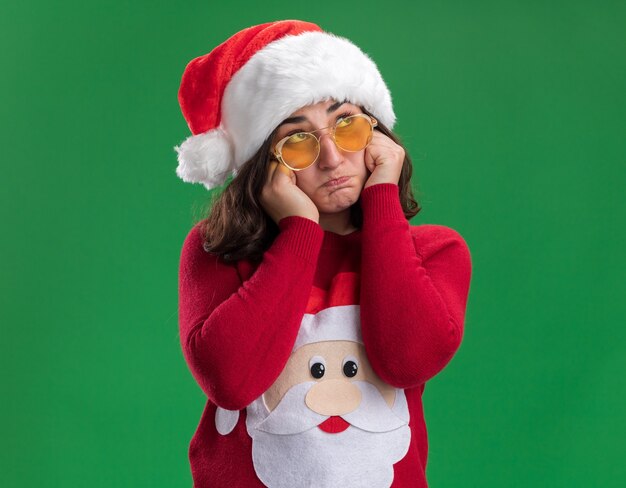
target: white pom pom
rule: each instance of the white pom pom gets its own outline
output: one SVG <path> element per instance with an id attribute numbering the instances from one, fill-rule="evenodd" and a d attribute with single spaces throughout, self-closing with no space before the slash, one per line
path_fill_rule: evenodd
<path id="1" fill-rule="evenodd" d="M 208 190 L 222 185 L 228 176 L 235 170 L 232 144 L 228 135 L 222 128 L 220 127 L 204 133 L 188 137 L 180 146 L 174 147 L 178 155 L 178 165 L 176 173 L 183 181 L 193 183 L 202 183 Z"/>

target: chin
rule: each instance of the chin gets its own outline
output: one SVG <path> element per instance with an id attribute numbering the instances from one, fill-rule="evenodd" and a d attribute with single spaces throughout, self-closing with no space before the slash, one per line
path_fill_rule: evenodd
<path id="1" fill-rule="evenodd" d="M 316 204 L 320 212 L 327 213 L 334 213 L 348 209 L 350 207 L 358 201 L 361 192 L 355 188 L 348 188 L 344 189 L 341 189 L 336 192 L 332 193 L 322 202 Z M 339 192 L 341 192 L 341 194 L 334 195 Z"/>

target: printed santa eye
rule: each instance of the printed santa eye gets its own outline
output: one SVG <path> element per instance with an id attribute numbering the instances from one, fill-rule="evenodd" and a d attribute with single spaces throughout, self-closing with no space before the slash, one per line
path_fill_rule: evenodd
<path id="1" fill-rule="evenodd" d="M 323 357 L 319 356 L 313 356 L 309 362 L 309 369 L 311 374 L 314 378 L 318 379 L 323 377 L 325 372 L 325 361 Z"/>
<path id="2" fill-rule="evenodd" d="M 353 356 L 349 356 L 344 359 L 343 363 L 343 367 L 342 367 L 344 375 L 349 378 L 356 376 L 358 369 L 358 363 L 357 359 Z"/>

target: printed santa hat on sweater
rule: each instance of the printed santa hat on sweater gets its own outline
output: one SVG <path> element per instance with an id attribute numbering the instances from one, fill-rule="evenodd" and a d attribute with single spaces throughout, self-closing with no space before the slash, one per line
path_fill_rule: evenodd
<path id="1" fill-rule="evenodd" d="M 192 133 L 181 145 L 175 147 L 178 157 L 177 175 L 185 182 L 202 183 L 208 190 L 222 185 L 230 174 L 236 175 L 240 167 L 254 155 L 277 126 L 297 110 L 308 105 L 331 99 L 348 102 L 362 106 L 389 128 L 393 127 L 395 119 L 390 93 L 374 62 L 354 44 L 347 39 L 325 32 L 315 24 L 294 19 L 256 25 L 238 32 L 207 54 L 193 59 L 184 70 L 178 96 L 182 112 Z"/>
<path id="2" fill-rule="evenodd" d="M 293 351 L 304 345 L 318 342 L 331 341 L 351 341 L 363 344 L 361 332 L 359 299 L 360 295 L 360 274 L 353 272 L 342 272 L 333 277 L 329 291 L 313 286 L 309 300 L 294 346 Z"/>

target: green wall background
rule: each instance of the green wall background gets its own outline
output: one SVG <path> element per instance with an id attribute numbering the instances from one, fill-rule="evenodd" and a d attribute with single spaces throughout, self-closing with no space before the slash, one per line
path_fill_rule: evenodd
<path id="1" fill-rule="evenodd" d="M 184 364 L 177 329 L 177 267 L 182 240 L 211 198 L 204 188 L 177 180 L 175 146 L 190 134 L 177 104 L 177 90 L 185 64 L 248 25 L 288 18 L 306 19 L 354 41 L 375 60 L 392 91 L 398 122 L 396 129 L 414 159 L 414 185 L 424 208 L 412 224 L 437 223 L 457 229 L 468 242 L 474 264 L 463 345 L 449 366 L 426 386 L 425 408 L 430 444 L 427 473 L 431 487 L 626 487 L 625 449 L 626 427 L 626 350 L 624 233 L 626 37 L 626 3 L 614 1 L 268 2 L 41 2 L 4 2 L 0 24 L 2 107 L 1 244 L 0 365 L 2 373 L 0 485 L 8 487 L 157 487 L 192 486 L 187 451 L 204 406 L 204 396 Z"/>

